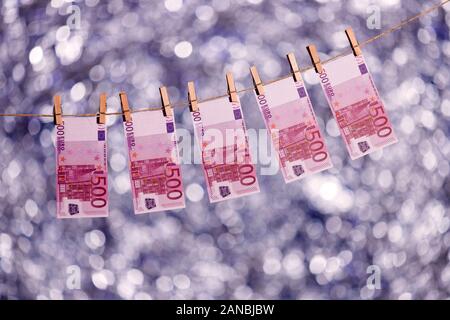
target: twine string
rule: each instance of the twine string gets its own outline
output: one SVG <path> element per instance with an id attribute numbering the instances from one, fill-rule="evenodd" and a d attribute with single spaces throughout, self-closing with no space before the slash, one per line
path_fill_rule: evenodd
<path id="1" fill-rule="evenodd" d="M 450 2 L 450 0 L 444 0 L 431 7 L 405 20 L 370 38 L 359 44 L 361 49 L 371 43 L 387 36 L 394 32 L 399 30 L 417 20 L 437 10 Z M 19 113 L 15 114 L 7 113 L 0 113 L 0 117 L 53 117 L 53 114 L 35 114 Z M 325 64 L 347 55 L 351 53 L 351 50 L 347 50 L 322 62 L 322 64 Z M 63 114 L 64 117 L 94 117 L 98 115 L 98 113 L 87 113 L 83 114 Z M 292 73 L 263 83 L 263 85 L 272 84 L 272 83 L 292 77 Z M 133 113 L 137 113 L 147 111 L 161 110 L 161 106 L 156 108 L 146 108 L 134 110 L 129 110 Z M 226 97 L 229 95 L 226 94 L 218 96 L 212 97 L 199 101 L 199 103 Z M 189 105 L 188 102 L 182 101 L 172 104 L 172 107 L 185 107 Z M 254 87 L 249 87 L 238 90 L 237 93 L 245 93 L 254 90 Z M 106 112 L 106 115 L 110 116 L 117 115 L 123 115 L 123 112 Z M 299 68 L 302 73 L 315 68 L 312 66 L 307 66 L 309 67 Z"/>

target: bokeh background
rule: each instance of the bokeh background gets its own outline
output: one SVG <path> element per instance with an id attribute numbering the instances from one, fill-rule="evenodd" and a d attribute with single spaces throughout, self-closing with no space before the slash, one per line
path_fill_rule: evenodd
<path id="1" fill-rule="evenodd" d="M 449 247 L 450 145 L 448 137 L 450 114 L 449 29 L 450 15 L 448 6 L 364 48 L 364 52 L 400 142 L 384 150 L 356 161 L 351 161 L 314 74 L 306 72 L 305 79 L 334 163 L 334 169 L 286 186 L 280 174 L 260 177 L 261 194 L 213 205 L 209 205 L 200 165 L 186 165 L 182 168 L 187 200 L 185 210 L 134 216 L 132 208 L 125 146 L 120 116 L 108 117 L 110 218 L 102 219 L 58 220 L 55 216 L 55 162 L 52 118 L 0 117 L 0 297 L 12 299 L 308 299 L 417 299 L 448 298 L 450 285 Z M 133 108 L 160 106 L 158 86 L 168 85 L 172 101 L 186 101 L 187 81 L 195 80 L 199 99 L 226 93 L 225 71 L 233 71 L 239 89 L 252 86 L 248 68 L 255 63 L 264 81 L 287 75 L 289 68 L 285 55 L 293 50 L 301 67 L 311 64 L 304 46 L 315 43 L 324 59 L 349 48 L 343 29 L 351 25 L 361 42 L 380 32 L 367 28 L 368 5 L 379 9 L 383 29 L 421 11 L 438 1 L 394 0 L 371 1 L 215 0 L 161 0 L 63 1 L 3 0 L 0 5 L 0 110 L 5 113 L 52 113 L 52 94 L 62 93 L 64 113 L 97 112 L 99 92 L 108 92 L 108 111 L 120 111 L 118 92 L 125 89 Z M 252 93 L 240 95 L 248 128 L 265 128 Z M 381 289 L 370 290 L 366 285 L 371 264 L 381 271 Z M 177 127 L 192 130 L 188 108 L 176 108 Z M 74 267 L 81 271 L 81 289 L 69 289 L 66 282 Z M 79 25 L 72 20 L 79 13 Z"/>

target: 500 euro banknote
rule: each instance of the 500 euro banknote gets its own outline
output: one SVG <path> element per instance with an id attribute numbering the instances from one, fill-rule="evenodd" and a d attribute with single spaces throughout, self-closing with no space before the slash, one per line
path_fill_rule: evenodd
<path id="1" fill-rule="evenodd" d="M 66 117 L 61 125 L 56 125 L 56 172 L 57 182 L 56 186 L 57 210 L 57 218 L 108 217 L 107 155 L 106 142 L 106 127 L 102 124 L 97 124 L 95 118 L 86 118 Z"/>
<path id="2" fill-rule="evenodd" d="M 255 165 L 252 163 L 249 150 L 248 138 L 240 103 L 232 103 L 225 97 L 205 102 L 199 103 L 199 111 L 191 113 L 196 138 L 201 150 L 203 169 L 205 176 L 209 198 L 211 202 L 216 202 L 235 198 L 259 192 L 259 185 L 257 179 Z"/>
<path id="3" fill-rule="evenodd" d="M 323 72 L 319 74 L 321 85 L 326 96 L 330 107 L 336 120 L 350 155 L 353 160 L 361 157 L 370 153 L 381 149 L 398 141 L 393 130 L 392 126 L 363 56 L 356 56 L 349 54 L 324 65 Z"/>
<path id="4" fill-rule="evenodd" d="M 123 122 L 124 129 L 129 155 L 129 166 L 134 210 L 136 214 L 183 208 L 185 207 L 185 200 L 181 175 L 175 129 L 175 124 L 173 116 L 164 116 L 160 110 L 135 113 L 131 121 Z"/>
<path id="5" fill-rule="evenodd" d="M 316 119 L 309 97 L 302 81 L 295 82 L 292 78 L 287 78 L 264 86 L 265 91 L 263 95 L 259 95 L 255 93 L 256 100 L 265 121 L 266 126 L 271 136 L 274 147 L 277 152 L 282 172 L 286 183 L 295 181 L 310 175 L 330 168 L 333 166 L 322 134 Z"/>

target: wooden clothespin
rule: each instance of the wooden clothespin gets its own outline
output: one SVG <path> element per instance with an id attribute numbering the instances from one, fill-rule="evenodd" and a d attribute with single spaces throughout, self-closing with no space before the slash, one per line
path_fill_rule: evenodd
<path id="1" fill-rule="evenodd" d="M 295 57 L 294 53 L 289 53 L 287 56 L 288 61 L 290 65 L 291 73 L 292 71 L 293 77 L 295 82 L 299 82 L 303 79 L 301 79 L 301 74 Z"/>
<path id="2" fill-rule="evenodd" d="M 131 114 L 128 102 L 127 96 L 125 92 L 120 92 L 119 94 L 123 116 L 123 121 L 128 122 L 132 121 L 131 120 Z"/>
<path id="3" fill-rule="evenodd" d="M 345 32 L 352 48 L 353 52 L 355 56 L 360 56 L 362 53 L 360 46 L 352 29 L 353 28 L 349 28 L 345 30 Z"/>
<path id="4" fill-rule="evenodd" d="M 322 73 L 323 71 L 323 69 L 320 58 L 317 51 L 316 47 L 313 45 L 308 45 L 307 48 L 309 54 L 312 62 L 317 73 Z"/>
<path id="5" fill-rule="evenodd" d="M 162 104 L 162 108 L 164 116 L 172 116 L 173 114 L 172 108 L 170 104 L 169 96 L 168 95 L 167 88 L 164 86 L 163 86 L 159 88 L 161 99 Z"/>
<path id="6" fill-rule="evenodd" d="M 107 97 L 105 93 L 101 93 L 100 97 L 99 112 L 97 119 L 97 123 L 100 124 L 105 124 L 106 120 L 106 116 L 107 102 L 106 103 Z"/>
<path id="7" fill-rule="evenodd" d="M 227 73 L 226 75 L 226 79 L 227 83 L 228 91 L 230 102 L 238 102 L 238 97 L 232 73 Z"/>
<path id="8" fill-rule="evenodd" d="M 192 112 L 197 112 L 198 110 L 198 102 L 195 90 L 194 82 L 190 81 L 192 82 L 188 82 L 188 98 L 190 110 Z"/>
<path id="9" fill-rule="evenodd" d="M 54 98 L 54 121 L 55 125 L 62 125 L 63 122 L 62 117 L 62 111 L 61 100 L 61 96 L 59 95 L 55 95 Z"/>
<path id="10" fill-rule="evenodd" d="M 257 95 L 264 95 L 264 87 L 261 80 L 258 72 L 256 67 L 254 66 L 253 65 L 250 69 L 251 74 Z"/>

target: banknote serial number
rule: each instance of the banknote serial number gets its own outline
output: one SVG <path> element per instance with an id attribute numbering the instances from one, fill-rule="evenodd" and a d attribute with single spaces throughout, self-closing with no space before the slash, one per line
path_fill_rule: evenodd
<path id="1" fill-rule="evenodd" d="M 205 306 L 189 306 L 183 303 L 183 306 L 178 306 L 176 310 L 176 315 L 194 315 L 205 318 L 212 315 L 218 315 L 229 316 L 238 315 L 243 316 L 256 317 L 259 315 L 271 315 L 274 313 L 275 307 L 274 305 L 254 304 L 221 304 L 219 308 L 215 307 Z"/>

